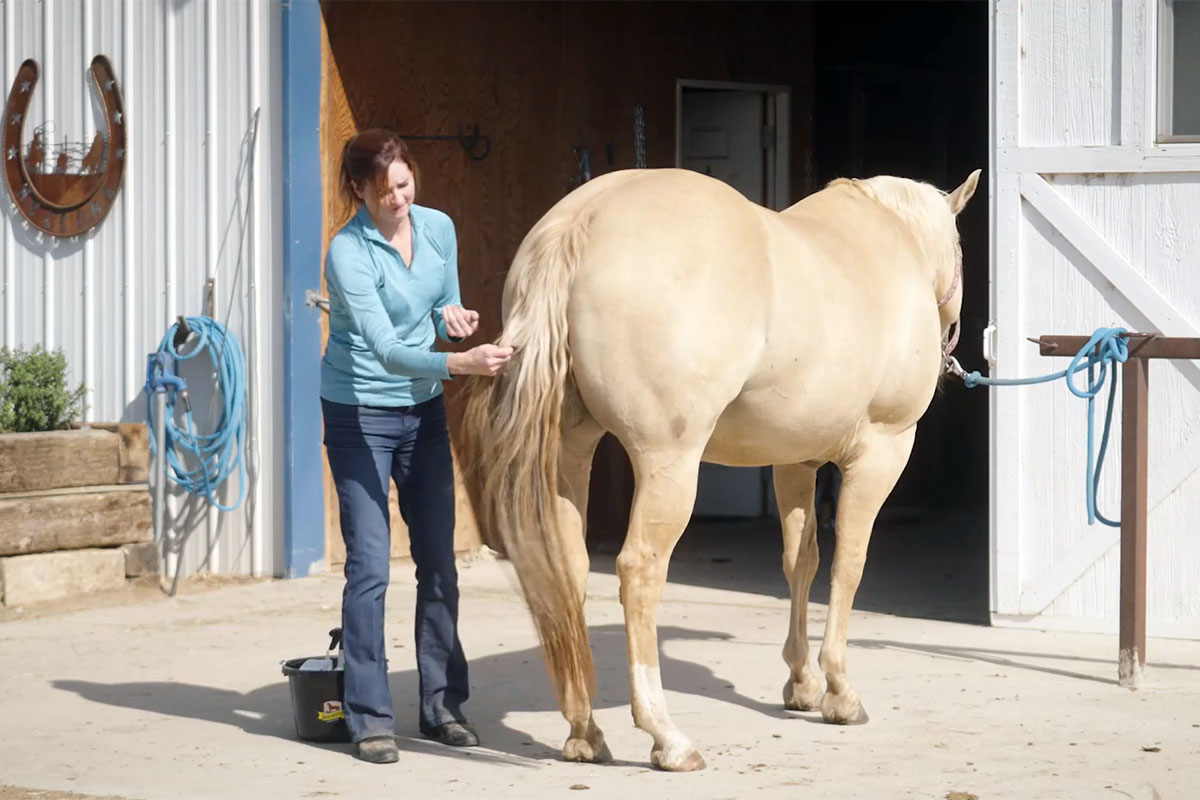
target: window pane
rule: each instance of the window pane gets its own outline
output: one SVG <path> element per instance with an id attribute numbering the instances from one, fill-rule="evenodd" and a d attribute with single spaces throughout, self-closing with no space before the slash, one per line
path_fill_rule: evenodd
<path id="1" fill-rule="evenodd" d="M 1200 135 L 1200 0 L 1176 0 L 1173 4 L 1173 52 L 1171 122 L 1169 135 Z"/>

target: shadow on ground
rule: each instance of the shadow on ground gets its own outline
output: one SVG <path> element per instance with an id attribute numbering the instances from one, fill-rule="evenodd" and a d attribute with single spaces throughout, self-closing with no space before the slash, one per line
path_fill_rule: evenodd
<path id="1" fill-rule="evenodd" d="M 470 659 L 473 694 L 465 709 L 479 732 L 486 749 L 454 749 L 420 739 L 417 729 L 418 678 L 415 670 L 391 671 L 389 681 L 396 708 L 397 730 L 402 750 L 528 766 L 531 760 L 559 759 L 561 742 L 540 742 L 505 719 L 510 712 L 545 712 L 558 710 L 538 649 L 529 648 Z M 51 685 L 96 703 L 235 726 L 251 734 L 295 740 L 289 684 L 285 680 L 244 693 L 210 686 L 172 682 L 138 682 L 109 684 L 77 680 L 55 680 Z M 780 705 L 765 703 L 736 692 L 731 678 L 714 673 L 709 667 L 662 655 L 663 682 L 672 690 L 709 697 L 781 718 L 789 716 Z M 597 673 L 597 708 L 611 708 L 629 704 L 624 629 L 621 625 L 593 626 L 589 631 Z M 659 643 L 683 640 L 730 640 L 729 634 L 664 626 L 659 628 Z M 350 753 L 348 743 L 311 744 L 316 747 Z M 776 668 L 782 685 L 786 670 L 781 661 Z M 629 764 L 644 769 L 646 763 Z"/>
<path id="2" fill-rule="evenodd" d="M 474 693 L 467 707 L 486 747 L 460 751 L 420 739 L 416 732 L 417 675 L 413 669 L 390 674 L 401 749 L 446 757 L 479 760 L 525 768 L 540 760 L 558 759 L 562 741 L 539 741 L 508 719 L 511 713 L 558 711 L 537 649 L 529 648 L 470 660 Z M 51 685 L 96 703 L 234 726 L 254 735 L 296 739 L 288 683 L 283 680 L 245 693 L 209 686 L 172 682 L 140 682 L 108 684 L 75 680 L 56 680 Z M 1042 653 L 967 647 L 940 643 L 851 638 L 850 649 L 880 649 L 898 652 L 916 652 L 936 658 L 993 664 L 1059 678 L 1114 683 L 1095 675 L 1089 664 L 1110 665 L 1108 660 Z M 664 652 L 662 657 L 663 683 L 669 690 L 706 697 L 780 719 L 797 718 L 819 723 L 819 714 L 785 712 L 780 704 L 750 697 L 738 691 L 732 675 L 721 674 L 705 665 L 670 657 Z M 624 626 L 609 623 L 589 629 L 597 671 L 596 708 L 628 707 Z M 664 626 L 659 628 L 660 642 L 707 640 L 725 647 L 744 647 L 728 633 Z M 349 744 L 312 744 L 321 748 L 350 753 Z M 786 674 L 782 662 L 763 667 L 777 672 L 781 686 Z M 1195 666 L 1155 663 L 1155 669 L 1200 669 Z M 616 762 L 644 769 L 645 762 Z"/>
<path id="3" fill-rule="evenodd" d="M 987 571 L 986 534 L 953 517 L 930 518 L 893 513 L 878 522 L 854 608 L 903 616 L 987 624 Z M 420 739 L 416 729 L 417 674 L 411 669 L 390 674 L 402 750 L 521 766 L 559 757 L 562 741 L 540 742 L 507 719 L 511 713 L 558 711 L 537 649 L 525 649 L 472 659 L 470 666 L 474 693 L 466 708 L 486 747 L 461 751 Z M 156 682 L 107 684 L 61 679 L 52 685 L 98 703 L 235 726 L 253 735 L 296 739 L 288 683 L 284 680 L 245 693 L 195 684 Z M 776 519 L 751 520 L 695 520 L 672 557 L 669 578 L 672 582 L 785 598 L 789 595 L 780 564 L 781 538 Z M 670 657 L 662 653 L 663 684 L 670 690 L 708 697 L 779 718 L 797 716 L 819 722 L 819 714 L 791 714 L 774 702 L 764 702 L 738 692 L 732 676 L 717 674 L 710 667 Z M 1078 660 L 1050 655 L 975 649 L 934 644 L 855 639 L 852 621 L 850 647 L 919 652 L 936 657 L 1000 664 L 1073 679 L 1100 680 L 1093 675 L 1071 670 L 1069 663 L 1047 667 L 1045 660 Z M 597 671 L 597 708 L 628 707 L 624 628 L 620 625 L 599 625 L 589 630 Z M 831 531 L 819 534 L 821 562 L 810 597 L 813 602 L 828 603 L 830 563 L 834 544 Z M 683 640 L 721 641 L 738 648 L 730 633 L 660 626 L 660 644 Z M 613 574 L 615 546 L 603 543 L 593 547 L 592 571 Z M 311 744 L 315 747 L 350 753 L 349 744 Z M 786 671 L 782 662 L 772 665 L 782 686 Z M 782 646 L 786 630 L 772 632 Z"/>
<path id="4" fill-rule="evenodd" d="M 908 617 L 989 625 L 987 536 L 986 521 L 972 520 L 969 515 L 927 514 L 902 510 L 882 514 L 871 540 L 863 577 L 854 601 L 854 609 Z M 730 520 L 694 519 L 671 557 L 669 580 L 673 582 L 785 598 L 789 596 L 781 565 L 782 538 L 778 521 L 772 518 Z M 820 562 L 809 600 L 827 605 L 829 597 L 830 569 L 835 541 L 831 531 L 822 531 L 818 535 Z M 592 545 L 593 570 L 614 573 L 613 557 L 621 544 L 604 542 Z"/>

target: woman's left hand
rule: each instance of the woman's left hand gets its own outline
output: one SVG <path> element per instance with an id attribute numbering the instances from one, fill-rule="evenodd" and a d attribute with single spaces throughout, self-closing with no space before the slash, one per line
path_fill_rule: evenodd
<path id="1" fill-rule="evenodd" d="M 452 337 L 465 339 L 475 333 L 479 325 L 479 312 L 458 306 L 448 306 L 443 307 L 441 311 L 447 334 Z"/>

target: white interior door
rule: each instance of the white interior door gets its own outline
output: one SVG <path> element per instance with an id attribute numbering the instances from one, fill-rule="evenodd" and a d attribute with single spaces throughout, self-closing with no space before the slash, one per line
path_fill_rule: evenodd
<path id="1" fill-rule="evenodd" d="M 682 142 L 681 165 L 685 168 L 708 174 L 731 185 L 753 202 L 765 205 L 766 169 L 763 144 L 765 100 L 763 92 L 730 90 L 685 90 L 682 99 Z"/>

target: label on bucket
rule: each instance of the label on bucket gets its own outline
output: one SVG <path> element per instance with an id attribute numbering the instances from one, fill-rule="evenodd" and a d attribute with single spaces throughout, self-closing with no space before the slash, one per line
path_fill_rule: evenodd
<path id="1" fill-rule="evenodd" d="M 337 701 L 326 701 L 323 706 L 322 710 L 317 712 L 318 719 L 324 722 L 330 722 L 340 719 L 344 719 L 344 714 L 341 702 Z"/>

